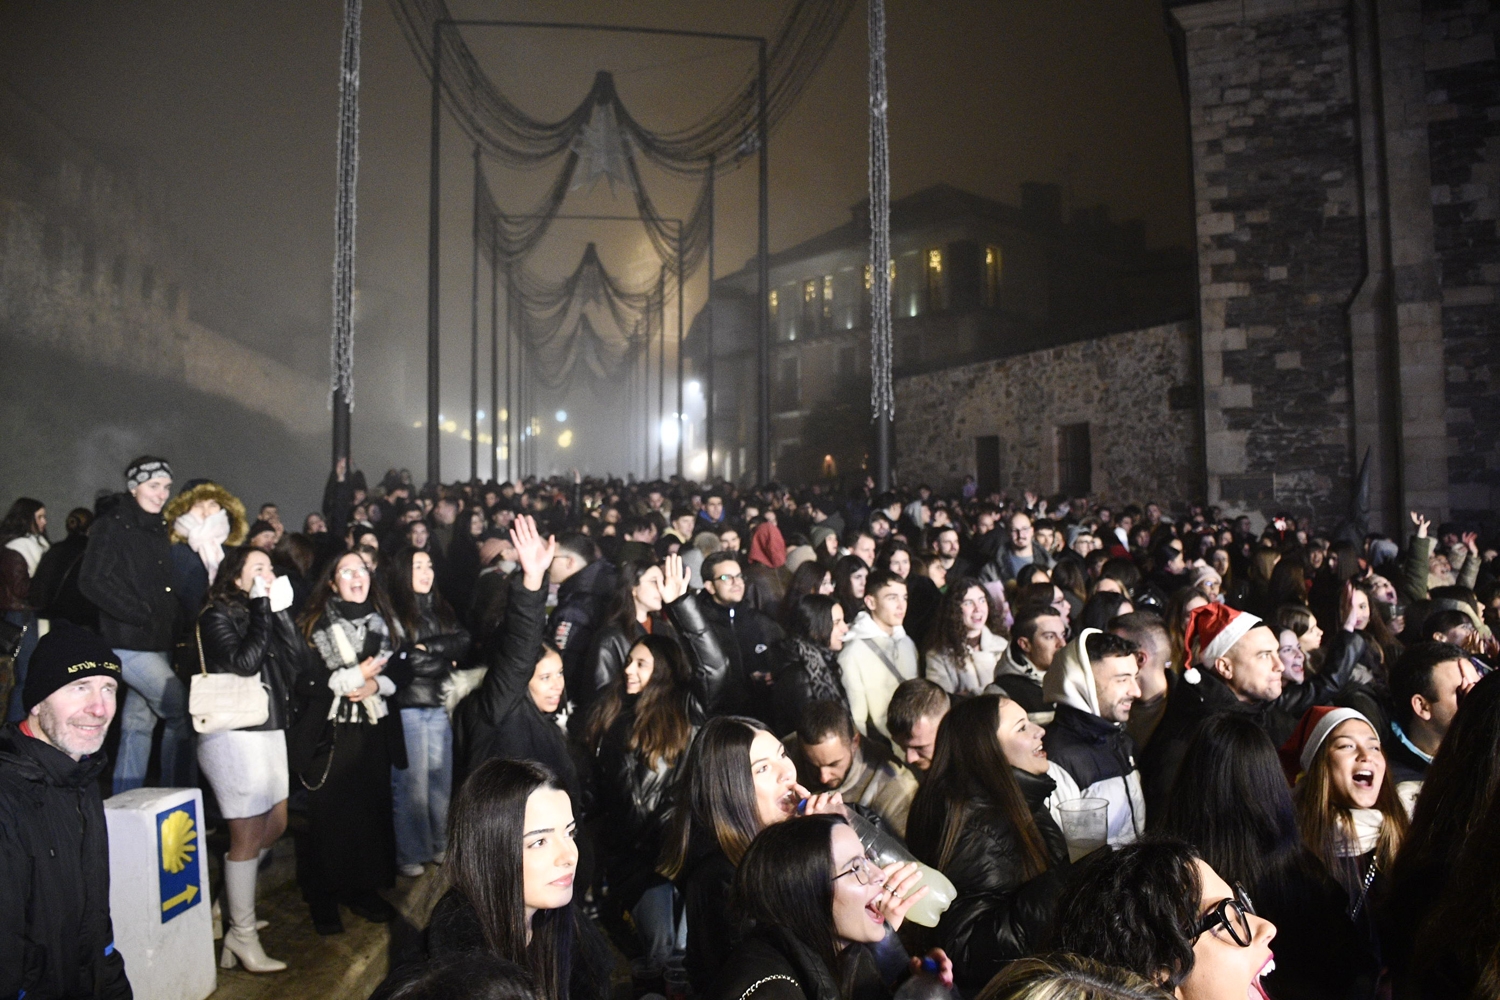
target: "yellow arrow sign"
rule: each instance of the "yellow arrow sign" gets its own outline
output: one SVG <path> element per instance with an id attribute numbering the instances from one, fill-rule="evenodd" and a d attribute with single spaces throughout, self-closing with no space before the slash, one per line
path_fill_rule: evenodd
<path id="1" fill-rule="evenodd" d="M 178 905 L 191 902 L 199 891 L 197 885 L 190 885 L 181 892 L 162 903 L 162 911 L 166 912 Z"/>

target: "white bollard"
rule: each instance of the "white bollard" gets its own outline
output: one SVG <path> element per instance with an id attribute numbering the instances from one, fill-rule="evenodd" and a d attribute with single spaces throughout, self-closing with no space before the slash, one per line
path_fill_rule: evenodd
<path id="1" fill-rule="evenodd" d="M 140 788 L 107 798 L 104 805 L 109 837 L 112 920 L 116 946 L 124 958 L 126 972 L 135 996 L 152 1000 L 203 1000 L 217 987 L 204 839 L 201 826 L 202 800 L 198 789 Z"/>

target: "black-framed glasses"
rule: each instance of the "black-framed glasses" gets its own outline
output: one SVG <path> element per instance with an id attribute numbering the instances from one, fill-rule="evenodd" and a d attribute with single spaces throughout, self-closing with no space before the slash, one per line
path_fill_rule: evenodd
<path id="1" fill-rule="evenodd" d="M 1253 904 L 1242 885 L 1236 882 L 1233 886 L 1233 896 L 1222 900 L 1210 911 L 1201 917 L 1196 930 L 1195 937 L 1222 927 L 1227 931 L 1234 942 L 1241 947 L 1249 947 L 1253 941 L 1253 933 L 1248 917 L 1255 914 Z"/>
<path id="2" fill-rule="evenodd" d="M 721 574 L 714 577 L 717 582 L 727 582 L 744 579 L 743 574 Z"/>
<path id="3" fill-rule="evenodd" d="M 885 877 L 883 870 L 868 856 L 854 859 L 846 870 L 833 877 L 834 882 L 848 875 L 853 875 L 858 884 L 866 886 L 883 884 Z"/>

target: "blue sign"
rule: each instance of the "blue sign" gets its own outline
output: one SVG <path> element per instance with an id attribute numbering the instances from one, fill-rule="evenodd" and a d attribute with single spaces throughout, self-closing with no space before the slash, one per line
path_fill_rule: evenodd
<path id="1" fill-rule="evenodd" d="M 190 800 L 157 814 L 159 877 L 162 922 L 166 923 L 200 902 L 202 891 L 195 800 Z"/>

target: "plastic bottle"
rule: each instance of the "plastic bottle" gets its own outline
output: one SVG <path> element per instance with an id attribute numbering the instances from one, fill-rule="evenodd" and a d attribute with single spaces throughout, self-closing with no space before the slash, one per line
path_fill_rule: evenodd
<path id="1" fill-rule="evenodd" d="M 953 991 L 943 983 L 938 974 L 939 968 L 937 962 L 930 958 L 923 958 L 921 970 L 913 973 L 896 991 L 892 1000 L 950 1000 L 954 995 Z"/>
<path id="2" fill-rule="evenodd" d="M 956 896 L 956 890 L 950 880 L 938 870 L 918 861 L 900 839 L 876 827 L 853 810 L 849 810 L 848 822 L 859 837 L 869 855 L 882 867 L 901 862 L 916 862 L 923 876 L 911 892 L 924 885 L 928 887 L 927 895 L 915 902 L 905 918 L 925 927 L 935 927 Z"/>

